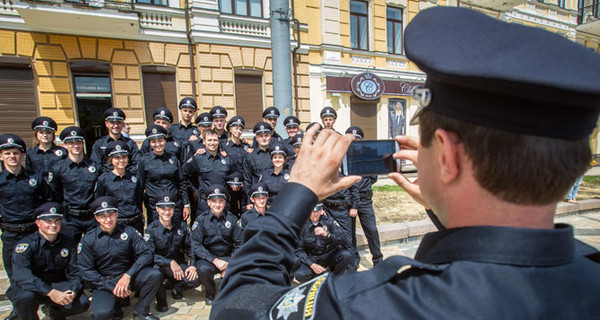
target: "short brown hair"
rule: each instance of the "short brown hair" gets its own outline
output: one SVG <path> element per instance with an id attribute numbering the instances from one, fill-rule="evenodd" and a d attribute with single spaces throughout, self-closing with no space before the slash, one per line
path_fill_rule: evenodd
<path id="1" fill-rule="evenodd" d="M 439 128 L 454 132 L 458 135 L 473 166 L 476 181 L 485 189 L 505 201 L 521 205 L 546 205 L 560 201 L 577 178 L 584 174 L 591 159 L 591 153 L 588 139 L 569 140 L 520 134 L 472 124 L 442 115 L 432 110 L 425 110 L 419 119 L 421 139 L 421 145 L 425 147 L 431 146 L 435 131 Z"/>

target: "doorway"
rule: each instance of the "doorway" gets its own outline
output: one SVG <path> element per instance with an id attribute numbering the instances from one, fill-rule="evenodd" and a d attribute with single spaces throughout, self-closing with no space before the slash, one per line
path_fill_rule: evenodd
<path id="1" fill-rule="evenodd" d="M 112 97 L 110 87 L 110 79 L 108 75 L 74 75 L 76 103 L 79 125 L 83 130 L 86 143 L 86 151 L 88 155 L 91 154 L 91 150 L 94 143 L 97 139 L 107 134 L 103 115 L 104 111 L 112 107 Z"/>

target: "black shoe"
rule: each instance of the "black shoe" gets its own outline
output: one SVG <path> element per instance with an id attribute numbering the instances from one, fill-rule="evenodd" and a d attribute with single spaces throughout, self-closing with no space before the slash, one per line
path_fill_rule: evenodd
<path id="1" fill-rule="evenodd" d="M 13 309 L 9 315 L 4 319 L 7 320 L 15 320 L 19 319 L 19 318 L 15 310 Z"/>
<path id="2" fill-rule="evenodd" d="M 214 298 L 205 297 L 205 304 L 208 306 L 212 306 Z"/>
<path id="3" fill-rule="evenodd" d="M 179 300 L 183 298 L 182 294 L 179 290 L 175 289 L 172 289 L 171 294 L 172 292 L 172 298 L 176 300 Z"/>
<path id="4" fill-rule="evenodd" d="M 146 315 L 141 315 L 134 312 L 133 317 L 134 320 L 136 319 L 147 320 L 159 320 L 159 318 L 149 313 Z"/>
<path id="5" fill-rule="evenodd" d="M 113 320 L 122 320 L 124 315 L 122 309 L 119 307 L 118 306 L 113 315 Z"/>
<path id="6" fill-rule="evenodd" d="M 163 313 L 161 312 L 165 312 L 169 310 L 169 308 L 167 304 L 164 304 L 160 303 L 162 304 L 157 303 L 156 305 L 156 309 L 157 311 Z"/>

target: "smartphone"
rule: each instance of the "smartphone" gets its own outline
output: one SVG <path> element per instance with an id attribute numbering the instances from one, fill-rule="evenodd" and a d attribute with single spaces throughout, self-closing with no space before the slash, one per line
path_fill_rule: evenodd
<path id="1" fill-rule="evenodd" d="M 400 159 L 394 159 L 392 155 L 400 150 L 400 146 L 398 142 L 394 140 L 358 140 L 352 142 L 348 150 L 343 159 L 342 166 L 342 175 L 349 175 L 370 176 L 387 174 L 393 172 L 401 172 L 402 165 Z"/>

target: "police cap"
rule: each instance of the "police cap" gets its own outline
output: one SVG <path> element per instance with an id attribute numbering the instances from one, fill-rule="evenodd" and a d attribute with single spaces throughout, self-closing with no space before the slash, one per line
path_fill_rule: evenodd
<path id="1" fill-rule="evenodd" d="M 323 119 L 325 117 L 332 117 L 335 119 L 337 119 L 337 112 L 331 107 L 326 107 L 321 110 L 320 115 L 321 119 Z"/>
<path id="2" fill-rule="evenodd" d="M 212 125 L 212 120 L 213 118 L 211 114 L 207 112 L 203 113 L 201 113 L 197 118 L 196 116 L 195 122 L 198 126 L 207 127 L 211 127 Z"/>
<path id="3" fill-rule="evenodd" d="M 255 197 L 267 195 L 269 190 L 267 184 L 263 182 L 258 182 L 253 184 L 250 188 L 249 192 L 251 197 Z"/>
<path id="4" fill-rule="evenodd" d="M 422 107 L 426 107 L 440 114 L 466 122 L 516 133 L 567 139 L 579 139 L 587 137 L 594 128 L 599 114 L 600 96 L 600 55 L 562 36 L 539 29 L 516 24 L 507 23 L 469 9 L 452 7 L 434 7 L 420 12 L 405 29 L 405 49 L 407 57 L 428 75 L 425 88 L 417 89 L 412 93 Z"/>
<path id="5" fill-rule="evenodd" d="M 164 107 L 158 107 L 153 113 L 153 118 L 154 120 L 161 119 L 166 120 L 172 123 L 173 121 L 173 116 L 172 112 L 168 109 Z"/>
<path id="6" fill-rule="evenodd" d="M 84 130 L 79 127 L 75 126 L 71 126 L 62 130 L 60 134 L 60 138 L 63 142 L 74 141 L 85 141 L 84 134 Z"/>
<path id="7" fill-rule="evenodd" d="M 154 198 L 156 207 L 175 207 L 176 201 L 178 201 L 178 197 L 176 193 L 172 193 L 167 191 L 164 191 L 160 193 L 155 197 Z"/>
<path id="8" fill-rule="evenodd" d="M 115 141 L 113 141 L 109 142 L 105 150 L 105 153 L 107 157 L 114 157 L 122 155 L 128 155 L 129 153 L 129 148 L 127 144 L 123 141 L 119 140 Z"/>
<path id="9" fill-rule="evenodd" d="M 359 140 L 364 138 L 364 134 L 361 128 L 357 126 L 352 126 L 348 128 L 345 133 L 348 134 L 353 134 L 355 138 Z"/>
<path id="10" fill-rule="evenodd" d="M 299 127 L 301 123 L 299 119 L 297 117 L 293 116 L 289 116 L 285 118 L 284 123 L 285 127 Z"/>
<path id="11" fill-rule="evenodd" d="M 277 118 L 280 116 L 280 112 L 276 107 L 272 106 L 270 106 L 263 111 L 262 116 L 264 118 Z"/>
<path id="12" fill-rule="evenodd" d="M 287 157 L 287 151 L 285 147 L 280 143 L 278 142 L 273 142 L 268 149 L 268 151 L 272 157 L 277 154 L 280 154 L 284 156 L 285 157 Z"/>
<path id="13" fill-rule="evenodd" d="M 56 132 L 58 127 L 57 128 L 57 123 L 52 119 L 48 117 L 39 117 L 35 119 L 34 119 L 31 125 L 31 128 L 36 131 L 47 131 Z"/>
<path id="14" fill-rule="evenodd" d="M 303 138 L 303 134 L 301 133 L 297 133 L 291 140 L 291 145 L 292 143 L 293 147 L 297 147 L 301 146 Z"/>
<path id="15" fill-rule="evenodd" d="M 213 119 L 216 118 L 226 118 L 228 113 L 227 113 L 226 109 L 221 106 L 218 106 L 218 105 L 211 108 L 210 113 L 212 115 Z"/>
<path id="16" fill-rule="evenodd" d="M 64 207 L 61 203 L 55 202 L 48 202 L 43 204 L 34 210 L 34 216 L 39 220 L 52 220 L 62 218 L 64 213 Z"/>
<path id="17" fill-rule="evenodd" d="M 229 131 L 230 126 L 240 126 L 243 128 L 245 128 L 245 120 L 240 116 L 233 116 L 228 122 L 226 127 Z"/>
<path id="18" fill-rule="evenodd" d="M 156 139 L 167 136 L 167 130 L 163 127 L 159 125 L 153 124 L 149 125 L 145 131 L 145 135 L 146 135 L 148 139 Z"/>
<path id="19" fill-rule="evenodd" d="M 0 136 L 0 150 L 11 148 L 17 148 L 24 152 L 26 151 L 26 145 L 24 141 L 18 136 L 13 134 L 4 134 Z"/>
<path id="20" fill-rule="evenodd" d="M 116 199 L 112 197 L 108 196 L 103 196 L 94 200 L 90 206 L 90 208 L 94 211 L 94 215 L 98 215 L 105 214 L 111 212 L 118 212 L 118 203 Z"/>
<path id="21" fill-rule="evenodd" d="M 228 185 L 233 186 L 242 186 L 243 184 L 243 179 L 241 173 L 237 172 L 233 172 L 225 177 L 225 180 Z"/>
<path id="22" fill-rule="evenodd" d="M 224 186 L 220 185 L 211 185 L 206 191 L 206 195 L 207 199 L 225 199 L 227 195 L 227 190 Z"/>
<path id="23" fill-rule="evenodd" d="M 312 211 L 314 212 L 319 211 L 321 211 L 323 208 L 323 203 L 317 203 L 313 209 Z"/>
<path id="24" fill-rule="evenodd" d="M 182 99 L 181 99 L 178 106 L 178 109 L 187 108 L 193 109 L 194 111 L 197 110 L 197 104 L 194 98 L 186 97 Z"/>
<path id="25" fill-rule="evenodd" d="M 271 127 L 268 123 L 261 121 L 257 123 L 256 123 L 253 129 L 253 133 L 255 134 L 264 133 L 270 133 L 272 132 L 272 128 Z"/>
<path id="26" fill-rule="evenodd" d="M 107 121 L 123 121 L 127 118 L 125 114 L 121 109 L 112 107 L 106 110 L 103 115 L 106 122 Z"/>

